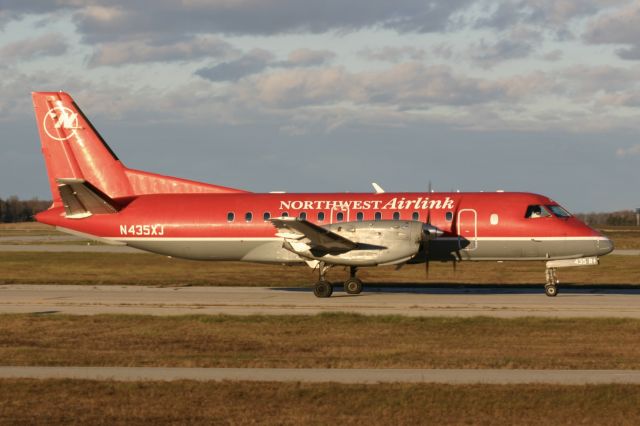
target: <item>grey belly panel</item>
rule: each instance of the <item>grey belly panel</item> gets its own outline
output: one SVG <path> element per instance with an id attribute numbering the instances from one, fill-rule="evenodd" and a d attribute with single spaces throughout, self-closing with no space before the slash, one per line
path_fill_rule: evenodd
<path id="1" fill-rule="evenodd" d="M 478 240 L 474 249 L 461 248 L 457 240 L 432 240 L 430 248 L 430 257 L 434 260 L 450 260 L 455 257 L 464 260 L 541 260 L 578 258 L 598 255 L 598 248 L 595 240 L 545 240 L 541 241 L 527 240 L 506 240 Z"/>
<path id="2" fill-rule="evenodd" d="M 159 254 L 180 258 L 197 260 L 240 261 L 245 261 L 271 263 L 301 263 L 303 259 L 283 248 L 281 241 L 253 241 L 249 240 L 227 241 L 183 241 L 141 240 L 126 242 L 129 246 Z"/>
<path id="3" fill-rule="evenodd" d="M 542 241 L 520 240 L 478 240 L 473 250 L 461 248 L 458 240 L 434 240 L 430 241 L 429 260 L 444 261 L 457 259 L 462 260 L 541 260 L 577 258 L 598 255 L 597 243 L 593 240 L 565 240 Z M 181 241 L 156 239 L 150 240 L 126 241 L 129 246 L 159 254 L 175 257 L 199 260 L 244 261 L 264 263 L 301 263 L 305 261 L 294 253 L 283 248 L 281 240 L 263 240 L 211 241 L 191 240 Z M 409 263 L 425 262 L 420 254 Z"/>

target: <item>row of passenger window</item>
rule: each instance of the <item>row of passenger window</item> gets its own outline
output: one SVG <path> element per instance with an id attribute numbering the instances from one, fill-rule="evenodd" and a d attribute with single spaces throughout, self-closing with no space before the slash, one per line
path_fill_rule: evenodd
<path id="1" fill-rule="evenodd" d="M 317 212 L 317 222 L 325 222 L 325 212 Z M 340 222 L 344 221 L 344 212 L 336 212 L 336 221 Z M 252 222 L 253 218 L 253 213 L 248 211 L 245 215 L 245 222 Z M 229 212 L 227 216 L 228 222 L 234 222 L 235 218 L 235 212 Z M 364 212 L 357 212 L 356 217 L 356 221 L 364 221 Z M 382 220 L 382 212 L 375 212 L 373 220 L 378 221 Z M 445 217 L 446 221 L 453 221 L 453 212 L 446 212 Z M 392 216 L 392 220 L 400 220 L 401 218 L 400 212 L 394 212 Z M 263 220 L 268 221 L 271 217 L 270 212 L 263 212 Z M 419 212 L 413 212 L 411 218 L 412 220 L 417 221 L 419 220 Z M 307 212 L 301 212 L 298 217 L 303 220 L 307 220 Z M 281 217 L 287 217 L 289 216 L 288 212 L 282 212 Z"/>

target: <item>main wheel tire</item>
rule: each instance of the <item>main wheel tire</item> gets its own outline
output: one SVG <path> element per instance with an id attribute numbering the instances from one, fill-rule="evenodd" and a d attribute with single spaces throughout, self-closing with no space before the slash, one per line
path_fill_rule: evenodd
<path id="1" fill-rule="evenodd" d="M 557 294 L 557 286 L 553 285 L 545 285 L 545 294 L 550 297 L 555 297 Z"/>
<path id="2" fill-rule="evenodd" d="M 317 297 L 322 298 L 326 298 L 331 296 L 333 291 L 333 287 L 332 286 L 329 282 L 323 281 L 318 281 L 314 286 L 314 295 Z"/>
<path id="3" fill-rule="evenodd" d="M 356 295 L 361 293 L 363 288 L 363 284 L 362 281 L 356 278 L 349 278 L 344 284 L 344 289 L 346 293 L 352 295 Z"/>

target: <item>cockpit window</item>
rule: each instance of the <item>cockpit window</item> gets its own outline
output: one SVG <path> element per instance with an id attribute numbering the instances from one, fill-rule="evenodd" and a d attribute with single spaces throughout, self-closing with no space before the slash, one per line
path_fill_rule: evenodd
<path id="1" fill-rule="evenodd" d="M 546 207 L 557 217 L 562 218 L 566 218 L 571 217 L 571 214 L 565 210 L 565 209 L 558 205 L 547 205 Z"/>
<path id="2" fill-rule="evenodd" d="M 544 206 L 540 205 L 530 205 L 527 209 L 525 216 L 525 218 L 532 218 L 530 219 L 539 218 L 550 217 L 551 215 L 547 209 Z"/>

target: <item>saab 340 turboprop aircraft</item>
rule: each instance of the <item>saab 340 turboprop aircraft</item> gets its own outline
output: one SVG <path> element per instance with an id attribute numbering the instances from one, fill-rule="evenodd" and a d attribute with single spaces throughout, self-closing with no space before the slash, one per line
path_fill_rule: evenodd
<path id="1" fill-rule="evenodd" d="M 306 264 L 318 270 L 319 280 L 313 287 L 316 297 L 330 297 L 334 286 L 325 280 L 325 274 L 333 266 L 342 265 L 351 269 L 343 287 L 348 294 L 360 294 L 363 283 L 356 276 L 357 268 L 425 262 L 427 269 L 430 261 L 492 261 L 529 260 L 546 261 L 546 295 L 557 295 L 557 267 L 598 265 L 598 257 L 612 252 L 612 242 L 574 217 L 550 198 L 536 194 L 500 192 L 492 193 L 386 193 L 375 183 L 373 193 L 257 193 L 150 173 L 125 167 L 68 94 L 61 92 L 37 92 L 32 94 L 36 118 L 53 198 L 52 207 L 36 216 L 37 220 L 63 231 L 111 244 L 125 245 L 160 254 L 188 259 L 238 261 L 285 264 Z"/>

